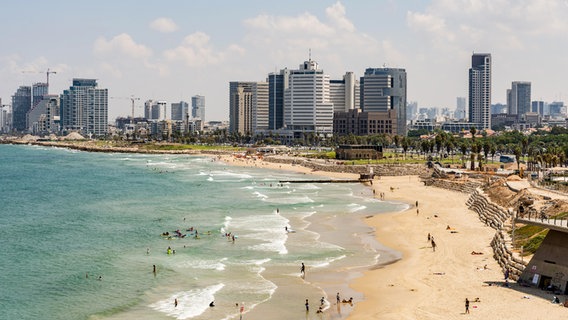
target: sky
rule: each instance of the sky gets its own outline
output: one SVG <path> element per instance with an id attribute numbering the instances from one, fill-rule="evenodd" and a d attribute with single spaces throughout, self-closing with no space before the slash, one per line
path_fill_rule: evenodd
<path id="1" fill-rule="evenodd" d="M 20 86 L 46 81 L 47 71 L 56 71 L 49 76 L 50 94 L 59 94 L 71 86 L 73 78 L 95 78 L 100 87 L 109 89 L 109 120 L 132 114 L 130 97 L 136 97 L 135 116 L 143 116 L 143 102 L 150 99 L 171 102 L 190 101 L 193 95 L 204 95 L 206 102 L 206 121 L 229 119 L 229 81 L 265 81 L 268 73 L 285 68 L 295 69 L 310 56 L 333 79 L 339 79 L 349 70 L 359 77 L 370 67 L 405 68 L 407 73 L 407 99 L 418 103 L 419 107 L 455 108 L 456 98 L 468 96 L 468 74 L 472 53 L 491 53 L 493 62 L 492 87 L 492 103 L 506 103 L 505 93 L 513 81 L 530 81 L 532 85 L 532 100 L 564 101 L 568 96 L 565 79 L 568 69 L 568 0 L 310 0 L 265 1 L 261 0 L 191 0 L 164 0 L 160 1 L 124 0 L 71 1 L 67 0 L 0 0 L 3 15 L 0 31 L 0 96 L 3 104 L 11 104 L 11 97 Z"/>

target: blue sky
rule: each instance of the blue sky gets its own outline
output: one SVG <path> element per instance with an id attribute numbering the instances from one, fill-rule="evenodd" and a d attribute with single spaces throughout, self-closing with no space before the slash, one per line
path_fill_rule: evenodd
<path id="1" fill-rule="evenodd" d="M 285 67 L 294 68 L 307 59 L 309 48 L 321 68 L 334 79 L 339 79 L 348 70 L 360 77 L 365 68 L 386 66 L 406 68 L 408 76 L 408 99 L 424 107 L 455 107 L 456 96 L 467 96 L 467 77 L 472 52 L 490 52 L 493 58 L 493 103 L 505 102 L 505 92 L 513 81 L 532 81 L 532 100 L 564 100 L 568 95 L 565 78 L 568 70 L 567 48 L 568 32 L 568 0 L 430 0 L 288 1 L 189 1 L 101 0 L 97 1 L 41 0 L 16 1 L 0 0 L 3 15 L 0 31 L 0 96 L 3 104 L 11 103 L 11 96 L 19 86 L 44 81 L 47 68 L 58 72 L 50 76 L 50 93 L 60 93 L 71 85 L 71 78 L 97 78 L 100 87 L 109 89 L 109 97 L 141 97 L 140 106 L 144 100 L 188 101 L 197 94 L 206 96 L 206 120 L 228 120 L 228 81 L 263 81 L 268 73 Z M 130 115 L 132 106 L 128 100 L 110 99 L 109 118 Z M 136 107 L 136 115 L 142 115 L 142 108 Z"/>

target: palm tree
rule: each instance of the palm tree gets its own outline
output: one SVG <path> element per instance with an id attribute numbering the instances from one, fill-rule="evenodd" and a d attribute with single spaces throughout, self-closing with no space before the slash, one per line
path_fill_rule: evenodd
<path id="1" fill-rule="evenodd" d="M 517 146 L 513 149 L 513 152 L 516 158 L 518 169 L 516 169 L 520 171 L 520 159 L 522 152 L 521 148 Z"/>

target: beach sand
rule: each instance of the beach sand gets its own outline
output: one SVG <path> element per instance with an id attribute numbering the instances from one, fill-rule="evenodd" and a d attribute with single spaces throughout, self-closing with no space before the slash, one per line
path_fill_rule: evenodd
<path id="1" fill-rule="evenodd" d="M 382 192 L 387 200 L 406 203 L 411 207 L 403 212 L 375 215 L 364 221 L 374 228 L 378 242 L 393 250 L 385 250 L 379 261 L 379 265 L 365 272 L 355 279 L 345 279 L 355 291 L 362 293 L 360 300 L 356 298 L 354 307 L 348 314 L 347 319 L 457 319 L 466 316 L 478 319 L 560 319 L 568 316 L 568 309 L 551 303 L 552 295 L 536 289 L 521 287 L 512 282 L 510 288 L 504 286 L 504 277 L 501 269 L 495 260 L 490 243 L 495 231 L 478 220 L 478 215 L 464 205 L 470 195 L 443 189 L 425 186 L 417 176 L 400 176 L 396 177 L 381 177 L 372 184 L 378 198 Z M 237 159 L 225 155 L 221 160 L 234 165 L 286 170 L 341 179 L 355 179 L 359 177 L 352 174 L 315 171 L 299 166 L 247 159 Z M 330 319 L 344 318 L 335 311 L 333 290 L 325 291 L 333 303 L 325 316 Z M 427 238 L 428 233 L 432 234 L 437 245 L 435 252 Z M 470 300 L 470 314 L 465 314 L 465 298 Z M 483 253 L 473 255 L 472 251 Z M 562 303 L 566 297 L 560 296 Z"/>

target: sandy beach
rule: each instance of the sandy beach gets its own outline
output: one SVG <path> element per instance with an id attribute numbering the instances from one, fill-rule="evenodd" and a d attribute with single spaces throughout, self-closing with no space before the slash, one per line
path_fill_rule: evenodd
<path id="1" fill-rule="evenodd" d="M 363 301 L 355 301 L 354 309 L 349 313 L 348 319 L 457 319 L 465 316 L 480 319 L 536 319 L 563 318 L 568 315 L 568 309 L 551 303 L 552 295 L 538 290 L 521 287 L 514 283 L 505 288 L 502 270 L 494 259 L 490 243 L 495 231 L 482 223 L 475 212 L 468 210 L 465 203 L 470 195 L 443 189 L 425 186 L 417 176 L 382 177 L 372 183 L 377 198 L 383 193 L 385 199 L 409 204 L 410 208 L 403 212 L 376 215 L 364 221 L 374 228 L 377 240 L 382 244 L 394 250 L 381 256 L 378 266 L 369 270 L 350 284 L 353 289 L 363 294 Z M 223 156 L 220 160 L 235 165 L 294 171 L 340 179 L 354 179 L 359 178 L 352 174 L 315 171 L 299 166 Z M 435 252 L 427 239 L 429 232 L 434 238 L 436 246 Z M 337 319 L 333 306 L 327 312 L 327 318 Z M 465 298 L 470 300 L 469 314 L 465 313 Z M 334 297 L 328 292 L 329 300 Z"/>

